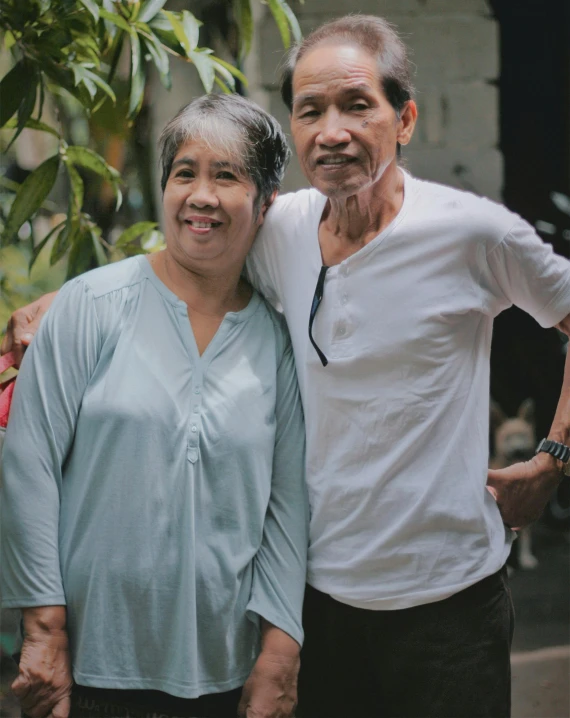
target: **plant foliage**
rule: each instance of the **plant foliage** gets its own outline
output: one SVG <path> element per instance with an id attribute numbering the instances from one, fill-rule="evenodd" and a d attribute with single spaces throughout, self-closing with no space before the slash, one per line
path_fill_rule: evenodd
<path id="1" fill-rule="evenodd" d="M 127 99 L 124 105 L 124 121 L 132 123 L 142 108 L 150 64 L 155 66 L 165 87 L 171 87 L 170 61 L 174 56 L 194 65 L 205 90 L 210 93 L 215 87 L 227 93 L 236 90 L 236 79 L 245 85 L 246 79 L 238 68 L 216 56 L 211 49 L 200 45 L 201 22 L 188 10 L 174 12 L 165 8 L 165 0 L 0 0 L 0 24 L 5 46 L 12 56 L 13 65 L 0 81 L 0 127 L 11 131 L 10 146 L 25 128 L 53 134 L 58 140 L 57 152 L 41 164 L 17 187 L 0 236 L 0 249 L 16 243 L 22 227 L 43 207 L 59 176 L 65 172 L 69 193 L 65 216 L 38 245 L 31 247 L 30 269 L 45 246 L 51 245 L 50 264 L 67 257 L 67 278 L 108 261 L 112 248 L 102 235 L 102 230 L 84 209 L 84 176 L 96 175 L 113 190 L 117 209 L 121 203 L 121 175 L 101 155 L 88 147 L 70 144 L 63 130 L 42 121 L 45 95 L 72 96 L 90 117 L 106 103 L 117 105 L 117 67 L 128 52 L 129 69 Z M 297 21 L 286 0 L 265 0 L 276 22 L 285 46 L 301 36 Z M 156 223 L 142 222 L 125 231 L 118 242 L 125 255 L 156 244 Z M 240 34 L 241 54 L 247 53 L 251 47 L 253 28 L 251 0 L 234 0 L 231 5 Z"/>

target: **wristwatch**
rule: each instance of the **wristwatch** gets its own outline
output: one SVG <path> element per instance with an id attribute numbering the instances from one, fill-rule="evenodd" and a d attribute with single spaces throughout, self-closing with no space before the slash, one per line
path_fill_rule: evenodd
<path id="1" fill-rule="evenodd" d="M 563 463 L 562 471 L 566 476 L 570 476 L 570 447 L 558 442 L 544 438 L 539 442 L 534 455 L 543 452 L 550 454 Z"/>

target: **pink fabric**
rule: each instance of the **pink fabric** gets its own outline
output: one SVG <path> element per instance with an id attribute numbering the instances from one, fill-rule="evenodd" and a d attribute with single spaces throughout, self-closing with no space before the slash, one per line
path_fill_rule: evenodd
<path id="1" fill-rule="evenodd" d="M 5 382 L 0 384 L 0 428 L 6 428 L 9 416 L 11 402 L 15 384 L 16 377 L 13 377 Z M 0 357 L 0 375 L 9 368 L 14 366 L 15 361 L 13 353 L 12 352 Z"/>

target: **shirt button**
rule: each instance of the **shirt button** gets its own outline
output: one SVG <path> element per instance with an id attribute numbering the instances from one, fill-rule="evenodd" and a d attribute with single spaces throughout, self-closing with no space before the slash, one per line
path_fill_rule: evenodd
<path id="1" fill-rule="evenodd" d="M 194 390 L 194 394 L 200 394 L 200 387 L 196 387 Z"/>
<path id="2" fill-rule="evenodd" d="M 194 433 L 198 432 L 197 431 L 197 427 L 196 425 L 192 425 L 191 430 Z"/>
<path id="3" fill-rule="evenodd" d="M 342 305 L 346 305 L 348 302 L 348 295 L 344 294 L 341 299 L 341 301 Z"/>
<path id="4" fill-rule="evenodd" d="M 338 329 L 338 334 L 339 336 L 343 336 L 346 334 L 346 330 L 344 326 L 340 326 Z"/>

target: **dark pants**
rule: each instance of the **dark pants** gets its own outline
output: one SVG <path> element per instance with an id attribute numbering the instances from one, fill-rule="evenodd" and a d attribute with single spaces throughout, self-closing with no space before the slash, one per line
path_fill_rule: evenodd
<path id="1" fill-rule="evenodd" d="M 299 718 L 505 718 L 510 715 L 510 650 L 515 619 L 505 568 L 497 573 L 445 600 L 401 610 L 375 611 L 350 607 L 308 586 L 304 606 L 305 643 L 302 650 L 299 683 Z"/>
<path id="2" fill-rule="evenodd" d="M 236 718 L 242 688 L 222 693 L 205 695 L 195 699 L 178 698 L 158 691 L 144 690 L 124 690 L 91 688 L 75 685 L 72 694 L 72 705 L 69 718 Z"/>

